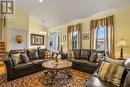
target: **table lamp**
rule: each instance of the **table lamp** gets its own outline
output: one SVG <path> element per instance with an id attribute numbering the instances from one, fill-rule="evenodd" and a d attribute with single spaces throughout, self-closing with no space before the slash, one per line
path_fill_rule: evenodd
<path id="1" fill-rule="evenodd" d="M 117 47 L 120 47 L 121 48 L 120 55 L 120 59 L 123 59 L 123 48 L 126 47 L 127 47 L 127 42 L 123 39 L 121 39 L 117 45 Z"/>
<path id="2" fill-rule="evenodd" d="M 64 44 L 62 41 L 60 44 L 61 48 L 61 52 L 63 52 L 63 48 Z"/>

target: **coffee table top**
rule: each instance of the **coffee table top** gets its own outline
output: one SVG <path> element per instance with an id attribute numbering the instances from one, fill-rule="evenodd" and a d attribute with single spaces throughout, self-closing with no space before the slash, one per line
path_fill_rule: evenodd
<path id="1" fill-rule="evenodd" d="M 50 69 L 62 69 L 67 68 L 72 66 L 72 62 L 67 60 L 60 60 L 57 62 L 54 60 L 47 60 L 49 61 L 45 61 L 42 65 L 44 67 Z"/>

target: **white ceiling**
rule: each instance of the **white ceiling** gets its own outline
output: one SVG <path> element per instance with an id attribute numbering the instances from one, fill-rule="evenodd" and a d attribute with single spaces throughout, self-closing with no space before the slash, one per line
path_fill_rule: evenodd
<path id="1" fill-rule="evenodd" d="M 65 23 L 78 19 L 83 18 L 85 18 L 96 13 L 107 10 L 119 7 L 121 6 L 130 4 L 130 0 L 43 0 L 43 3 L 40 3 L 39 0 L 14 0 L 16 1 L 16 5 L 18 5 L 23 8 L 31 14 L 31 15 L 35 17 L 42 22 L 44 19 L 44 25 L 49 26 L 54 26 Z"/>

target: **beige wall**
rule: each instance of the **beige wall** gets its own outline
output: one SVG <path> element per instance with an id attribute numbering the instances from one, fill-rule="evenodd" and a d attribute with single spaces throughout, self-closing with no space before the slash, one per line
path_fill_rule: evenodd
<path id="1" fill-rule="evenodd" d="M 50 32 L 56 31 L 56 29 L 62 29 L 63 34 L 61 35 L 66 35 L 67 31 L 66 33 L 67 29 L 67 26 L 70 25 L 78 23 L 82 23 L 83 33 L 83 34 L 86 33 L 90 33 L 89 27 L 90 21 L 91 20 L 95 19 L 99 19 L 107 16 L 114 15 L 115 17 L 114 22 L 115 20 L 115 40 L 114 38 L 115 42 L 115 54 L 116 58 L 119 58 L 120 56 L 120 49 L 116 47 L 116 45 L 121 38 L 122 40 L 122 38 L 126 40 L 128 44 L 129 47 L 124 49 L 124 57 L 127 58 L 130 56 L 130 40 L 129 36 L 130 32 L 130 19 L 129 21 L 130 17 L 130 6 L 128 7 L 124 7 L 120 8 L 107 11 L 100 13 L 98 13 L 94 15 L 87 18 L 74 21 L 73 21 L 69 23 L 54 27 L 51 28 L 47 31 Z M 88 40 L 82 40 L 83 45 L 82 43 L 83 48 L 90 48 L 90 41 Z M 65 45 L 64 47 L 64 51 L 67 51 L 67 41 L 63 41 Z"/>
<path id="2" fill-rule="evenodd" d="M 29 40 L 30 36 L 31 33 L 38 34 L 41 32 L 39 31 L 45 31 L 45 29 L 43 29 L 43 27 L 39 21 L 35 20 L 35 18 L 34 18 L 30 15 L 29 14 L 29 13 L 22 9 L 18 6 L 16 6 L 15 14 L 14 18 L 8 18 L 6 23 L 7 27 L 6 25 L 5 35 L 6 49 L 7 52 L 9 52 L 10 48 L 10 30 L 13 29 L 17 29 L 24 30 L 28 32 L 28 36 L 27 40 L 28 44 L 28 48 L 36 48 L 36 46 L 31 46 L 30 43 L 30 38 Z M 46 36 L 45 39 L 45 45 L 41 47 L 46 47 L 46 42 L 47 44 Z"/>
<path id="3" fill-rule="evenodd" d="M 39 47 L 39 46 L 34 46 L 30 45 L 31 44 L 30 41 L 30 34 L 40 34 L 40 31 L 47 32 L 47 29 L 43 27 L 43 25 L 32 16 L 30 15 L 29 17 L 29 48 L 35 48 Z M 42 45 L 40 46 L 42 48 L 46 48 L 47 46 L 47 33 L 44 38 L 44 45 Z M 42 34 L 41 33 L 41 35 L 42 35 Z"/>
<path id="4" fill-rule="evenodd" d="M 27 12 L 20 8 L 21 7 L 16 6 L 15 12 L 15 16 L 12 18 L 8 18 L 7 21 L 6 25 L 7 25 L 5 33 L 5 38 L 6 46 L 6 50 L 9 51 L 10 49 L 10 29 L 19 29 L 26 30 L 28 33 L 29 29 L 29 16 Z"/>

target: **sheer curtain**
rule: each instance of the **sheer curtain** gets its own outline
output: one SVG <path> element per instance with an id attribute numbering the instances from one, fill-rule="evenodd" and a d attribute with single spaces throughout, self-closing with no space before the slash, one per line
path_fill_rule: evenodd
<path id="1" fill-rule="evenodd" d="M 67 27 L 67 48 L 68 48 L 68 51 L 72 49 L 75 48 L 75 49 L 79 49 L 82 48 L 82 28 L 81 28 L 81 24 L 80 23 L 75 25 L 71 25 Z M 77 40 L 74 41 L 74 39 L 76 39 L 77 38 Z M 76 36 L 75 34 L 77 34 Z M 74 42 L 76 43 L 74 44 Z M 74 35 L 75 35 L 75 36 Z M 73 46 L 74 45 L 74 46 Z M 76 46 L 75 46 L 76 45 Z"/>
<path id="2" fill-rule="evenodd" d="M 92 49 L 96 49 L 97 45 L 97 30 L 99 26 L 100 26 L 104 27 L 105 31 L 105 49 L 104 49 L 107 53 L 108 51 L 109 56 L 112 58 L 114 58 L 114 25 L 113 20 L 113 16 L 114 15 L 110 16 L 100 19 L 95 20 L 91 20 L 90 27 L 90 39 L 91 37 L 90 42 L 90 48 Z"/>

